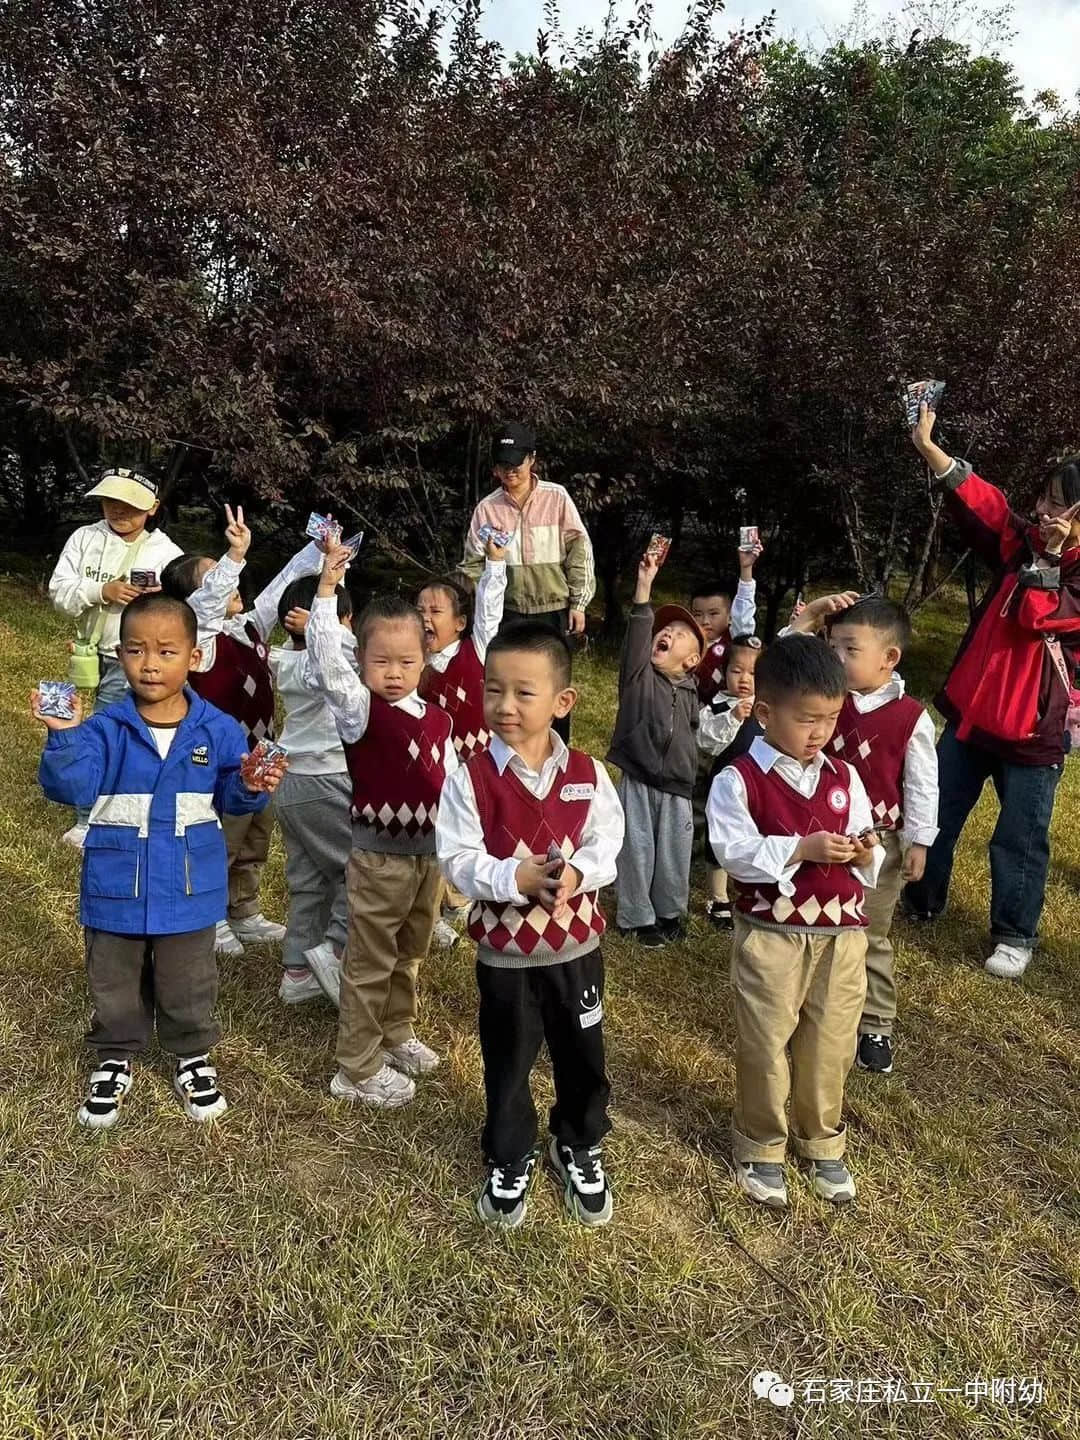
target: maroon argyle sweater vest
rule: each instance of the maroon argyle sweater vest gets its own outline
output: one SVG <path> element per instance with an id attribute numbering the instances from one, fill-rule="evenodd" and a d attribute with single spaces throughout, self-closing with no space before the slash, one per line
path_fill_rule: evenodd
<path id="1" fill-rule="evenodd" d="M 245 730 L 249 747 L 254 747 L 260 739 L 274 737 L 274 692 L 267 647 L 254 624 L 249 621 L 243 626 L 252 644 L 248 645 L 224 631 L 216 636 L 214 663 L 208 671 L 192 674 L 189 678 L 192 687 L 201 697 L 238 721 Z"/>
<path id="2" fill-rule="evenodd" d="M 485 726 L 483 713 L 484 667 L 471 640 L 466 638 L 461 643 L 457 653 L 442 672 L 429 665 L 424 669 L 418 690 L 423 699 L 439 706 L 449 715 L 452 723 L 455 748 L 462 764 L 486 748 L 490 735 Z"/>
<path id="3" fill-rule="evenodd" d="M 581 839 L 595 793 L 596 761 L 585 753 L 570 749 L 565 770 L 555 780 L 543 801 L 532 795 L 508 766 L 501 776 L 490 752 L 482 752 L 467 763 L 487 852 L 498 859 L 544 854 L 553 842 L 571 863 Z M 518 968 L 563 962 L 594 949 L 606 927 L 596 890 L 571 896 L 566 914 L 556 920 L 531 897 L 522 905 L 477 900 L 470 911 L 468 934 L 477 942 L 480 959 L 499 967 Z"/>
<path id="4" fill-rule="evenodd" d="M 445 743 L 451 732 L 450 718 L 435 705 L 425 704 L 423 716 L 416 716 L 372 694 L 367 728 L 360 740 L 343 745 L 352 782 L 354 822 L 366 829 L 366 836 L 353 837 L 359 847 L 409 854 L 432 853 L 439 798 L 445 777 Z"/>
<path id="5" fill-rule="evenodd" d="M 723 686 L 727 652 L 731 638 L 730 630 L 726 630 L 721 637 L 708 647 L 695 673 L 698 691 L 699 700 L 702 705 L 708 704 Z"/>
<path id="6" fill-rule="evenodd" d="M 794 894 L 782 895 L 778 884 L 734 881 L 737 891 L 736 910 L 752 923 L 766 928 L 827 933 L 868 925 L 863 909 L 864 885 L 849 865 L 801 863 L 794 874 Z M 744 781 L 749 812 L 762 835 L 809 835 L 819 831 L 847 834 L 850 811 L 850 768 L 845 762 L 825 757 L 814 797 L 807 798 L 792 788 L 773 769 L 766 774 L 748 753 L 732 763 Z"/>
<path id="7" fill-rule="evenodd" d="M 908 696 L 899 697 L 869 713 L 859 713 L 850 694 L 846 696 L 831 744 L 832 753 L 842 756 L 858 773 L 868 794 L 875 825 L 884 830 L 898 830 L 903 819 L 903 778 L 906 749 L 924 707 Z"/>

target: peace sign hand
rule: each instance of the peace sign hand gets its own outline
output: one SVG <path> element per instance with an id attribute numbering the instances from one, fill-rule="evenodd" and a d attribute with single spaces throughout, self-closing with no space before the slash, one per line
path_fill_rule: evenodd
<path id="1" fill-rule="evenodd" d="M 226 503 L 225 512 L 227 524 L 225 532 L 230 558 L 239 563 L 244 562 L 252 540 L 251 530 L 245 525 L 243 508 L 238 506 L 235 512 Z"/>

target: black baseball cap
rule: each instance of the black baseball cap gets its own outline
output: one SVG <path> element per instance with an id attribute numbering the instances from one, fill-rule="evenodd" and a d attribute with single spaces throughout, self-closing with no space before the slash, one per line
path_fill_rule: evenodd
<path id="1" fill-rule="evenodd" d="M 502 422 L 496 428 L 492 443 L 492 458 L 495 465 L 513 468 L 521 464 L 527 457 L 535 452 L 537 446 L 536 435 L 528 427 L 514 422 Z"/>

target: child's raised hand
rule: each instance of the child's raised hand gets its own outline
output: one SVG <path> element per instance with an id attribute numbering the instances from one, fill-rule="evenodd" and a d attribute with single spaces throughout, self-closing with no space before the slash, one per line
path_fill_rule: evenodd
<path id="1" fill-rule="evenodd" d="M 738 547 L 738 558 L 741 578 L 752 578 L 754 567 L 765 549 L 760 540 L 748 549 Z"/>
<path id="2" fill-rule="evenodd" d="M 230 558 L 239 564 L 245 559 L 252 540 L 251 530 L 245 525 L 243 508 L 238 506 L 234 512 L 231 506 L 225 505 L 225 514 L 227 523 L 225 533 Z"/>
<path id="3" fill-rule="evenodd" d="M 301 607 L 294 607 L 287 612 L 284 618 L 283 627 L 289 635 L 301 635 L 305 632 L 310 615 L 310 611 Z"/>
<path id="4" fill-rule="evenodd" d="M 654 552 L 646 551 L 640 559 L 637 574 L 637 583 L 635 593 L 635 603 L 644 603 L 650 598 L 653 585 L 660 566 L 659 556 Z"/>
<path id="5" fill-rule="evenodd" d="M 485 553 L 487 560 L 496 563 L 505 561 L 508 547 L 499 547 L 493 538 L 489 538 L 486 543 L 485 548 Z"/>
<path id="6" fill-rule="evenodd" d="M 1045 553 L 1049 556 L 1060 556 L 1070 534 L 1073 519 L 1080 510 L 1080 501 L 1065 510 L 1059 516 L 1042 518 L 1039 522 L 1040 537 Z"/>
<path id="7" fill-rule="evenodd" d="M 352 559 L 352 551 L 349 546 L 339 543 L 326 546 L 318 591 L 319 596 L 325 598 L 334 594 L 337 588 L 343 581 L 347 569 Z"/>
<path id="8" fill-rule="evenodd" d="M 77 727 L 81 723 L 83 716 L 83 706 L 81 698 L 77 693 L 72 700 L 73 717 L 69 719 L 43 714 L 40 708 L 40 692 L 36 689 L 30 693 L 30 707 L 32 715 L 50 731 L 61 731 Z"/>
<path id="9" fill-rule="evenodd" d="M 932 433 L 936 419 L 936 412 L 928 408 L 926 402 L 922 401 L 919 405 L 919 418 L 911 432 L 911 439 L 917 450 L 922 451 L 923 447 L 929 445 L 932 439 Z"/>

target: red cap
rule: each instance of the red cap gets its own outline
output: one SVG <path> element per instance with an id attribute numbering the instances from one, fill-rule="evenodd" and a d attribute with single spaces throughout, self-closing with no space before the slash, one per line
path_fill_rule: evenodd
<path id="1" fill-rule="evenodd" d="M 677 621 L 685 624 L 690 627 L 698 639 L 700 648 L 703 655 L 707 647 L 707 643 L 703 632 L 689 610 L 679 604 L 670 604 L 659 607 L 655 613 L 653 628 L 654 635 L 666 625 Z"/>

